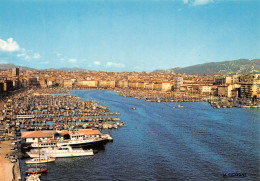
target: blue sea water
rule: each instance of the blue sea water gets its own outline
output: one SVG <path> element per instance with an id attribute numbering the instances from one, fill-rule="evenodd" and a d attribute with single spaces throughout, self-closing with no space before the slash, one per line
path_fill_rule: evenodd
<path id="1" fill-rule="evenodd" d="M 101 150 L 92 157 L 62 158 L 56 160 L 56 162 L 48 165 L 49 170 L 47 174 L 42 176 L 42 180 L 135 180 L 238 180 L 260 180 L 260 122 L 260 109 L 250 109 L 233 108 L 225 109 L 213 109 L 207 102 L 188 102 L 182 103 L 183 108 L 177 108 L 178 104 L 174 102 L 164 103 L 149 102 L 139 99 L 119 96 L 116 92 L 101 90 L 72 90 L 71 94 L 87 99 L 93 99 L 107 106 L 113 112 L 121 112 L 120 118 L 128 126 L 109 131 L 115 142 L 105 144 L 105 150 Z M 246 177 L 242 178 L 224 178 L 223 175 L 229 173 L 246 173 Z M 24 160 L 20 160 L 22 173 L 26 170 Z M 131 108 L 136 106 L 136 111 Z"/>

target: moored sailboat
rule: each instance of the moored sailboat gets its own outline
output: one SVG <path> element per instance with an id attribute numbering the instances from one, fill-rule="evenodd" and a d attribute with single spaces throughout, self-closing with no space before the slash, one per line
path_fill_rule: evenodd
<path id="1" fill-rule="evenodd" d="M 30 168 L 25 172 L 28 174 L 34 174 L 47 172 L 48 169 L 46 168 Z"/>
<path id="2" fill-rule="evenodd" d="M 25 161 L 26 164 L 35 164 L 48 163 L 53 162 L 57 159 L 55 158 L 49 158 L 45 157 L 47 158 L 43 158 L 37 157 L 39 158 L 35 158 Z"/>

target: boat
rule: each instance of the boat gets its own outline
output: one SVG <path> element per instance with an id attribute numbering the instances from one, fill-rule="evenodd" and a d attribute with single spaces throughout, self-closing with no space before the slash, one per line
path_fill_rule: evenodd
<path id="1" fill-rule="evenodd" d="M 85 150 L 84 150 L 81 148 L 74 148 L 70 146 L 62 146 L 58 147 L 54 147 L 42 148 L 39 150 L 34 149 L 28 152 L 25 152 L 32 158 L 40 157 L 39 156 L 39 154 L 44 157 L 70 157 L 85 156 L 89 156 L 94 155 L 93 149 Z"/>
<path id="2" fill-rule="evenodd" d="M 113 138 L 108 134 L 103 134 L 102 136 L 103 138 L 108 140 L 109 141 L 113 141 Z"/>
<path id="3" fill-rule="evenodd" d="M 119 126 L 115 123 L 113 123 L 112 127 L 115 129 L 119 128 L 117 127 Z"/>
<path id="4" fill-rule="evenodd" d="M 123 123 L 125 122 L 123 120 L 119 125 L 119 126 L 123 127 L 121 126 L 127 126 Z"/>
<path id="5" fill-rule="evenodd" d="M 136 108 L 134 107 L 131 109 L 136 110 Z"/>
<path id="6" fill-rule="evenodd" d="M 252 106 L 246 105 L 241 105 L 241 108 L 250 108 Z"/>
<path id="7" fill-rule="evenodd" d="M 64 135 L 65 136 L 55 139 L 49 139 L 43 140 L 40 142 L 34 142 L 29 146 L 33 149 L 40 147 L 38 148 L 44 148 L 60 146 L 66 146 L 66 145 L 74 147 L 79 147 L 91 145 L 95 145 L 102 144 L 106 143 L 106 141 L 100 134 L 100 138 L 99 136 L 92 137 L 85 135 L 85 134 L 72 131 L 69 131 L 69 133 Z M 111 127 L 112 129 L 112 124 Z M 107 126 L 109 126 L 108 124 Z"/>
<path id="8" fill-rule="evenodd" d="M 258 106 L 256 105 L 252 105 L 251 108 L 258 108 Z"/>
<path id="9" fill-rule="evenodd" d="M 39 157 L 35 158 L 25 161 L 26 164 L 33 164 L 46 163 L 53 162 L 57 159 L 55 158 L 49 158 L 45 157 L 45 158 L 44 158 Z"/>
<path id="10" fill-rule="evenodd" d="M 31 148 L 37 148 L 39 144 L 40 149 L 41 148 L 45 148 L 58 146 L 69 145 L 74 147 L 78 147 L 90 145 L 101 143 L 105 142 L 106 140 L 105 141 L 102 137 L 100 138 L 96 137 L 88 138 L 84 138 L 80 139 L 78 136 L 78 139 L 72 140 L 74 139 L 62 140 L 49 140 L 43 141 L 40 143 L 35 143 L 31 144 Z"/>
<path id="11" fill-rule="evenodd" d="M 40 174 L 30 174 L 29 176 L 25 177 L 26 181 L 40 181 Z"/>
<path id="12" fill-rule="evenodd" d="M 178 106 L 179 108 L 183 108 L 184 106 L 180 104 Z"/>
<path id="13" fill-rule="evenodd" d="M 28 174 L 36 174 L 34 173 L 38 174 L 36 173 L 42 173 L 47 172 L 48 169 L 46 168 L 30 168 L 25 172 Z"/>

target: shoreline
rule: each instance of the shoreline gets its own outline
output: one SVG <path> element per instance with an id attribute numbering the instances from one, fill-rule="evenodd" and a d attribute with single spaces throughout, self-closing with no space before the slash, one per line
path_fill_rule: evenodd
<path id="1" fill-rule="evenodd" d="M 98 88 L 73 88 L 69 90 L 107 90 L 117 92 L 120 96 L 127 97 L 131 97 L 137 99 L 142 99 L 148 102 L 155 102 L 159 103 L 164 102 L 180 102 L 178 103 L 185 102 L 207 102 L 214 108 L 230 108 L 234 107 L 239 108 L 260 108 L 260 106 L 259 101 L 255 103 L 250 103 L 250 99 L 245 100 L 243 99 L 235 98 L 221 97 L 209 95 L 202 95 L 198 94 L 194 95 L 185 95 L 180 93 L 174 92 L 163 92 L 152 90 L 154 91 L 148 90 L 126 89 L 122 89 L 116 88 L 114 89 L 110 88 L 106 89 Z"/>

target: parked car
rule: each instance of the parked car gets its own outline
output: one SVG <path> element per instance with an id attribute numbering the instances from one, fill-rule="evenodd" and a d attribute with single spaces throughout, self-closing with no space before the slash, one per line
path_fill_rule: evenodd
<path id="1" fill-rule="evenodd" d="M 16 161 L 16 159 L 15 158 L 11 158 L 10 162 L 11 161 L 13 163 L 17 162 Z"/>
<path id="2" fill-rule="evenodd" d="M 16 145 L 16 142 L 12 142 L 11 145 Z"/>

